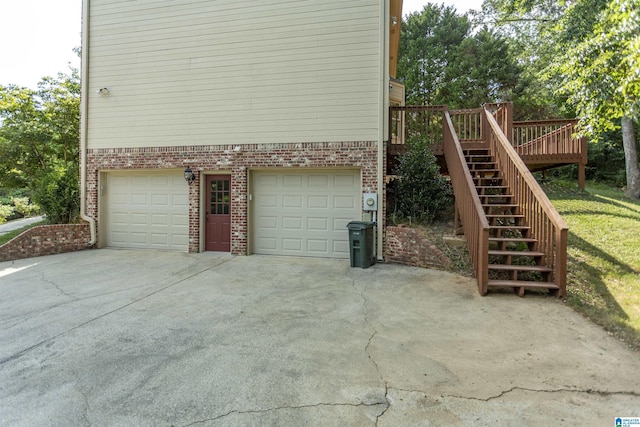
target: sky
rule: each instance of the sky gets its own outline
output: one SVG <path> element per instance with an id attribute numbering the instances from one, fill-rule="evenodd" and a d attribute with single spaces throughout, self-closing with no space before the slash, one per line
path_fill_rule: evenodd
<path id="1" fill-rule="evenodd" d="M 0 16 L 2 22 L 0 26 L 0 85 L 14 84 L 35 89 L 43 76 L 57 76 L 58 72 L 68 73 L 70 64 L 74 67 L 79 67 L 80 62 L 73 49 L 81 45 L 81 18 L 82 0 L 0 0 Z M 459 13 L 463 13 L 470 9 L 479 9 L 483 0 L 443 0 L 445 4 L 454 6 Z M 403 0 L 403 15 L 422 10 L 428 0 Z"/>

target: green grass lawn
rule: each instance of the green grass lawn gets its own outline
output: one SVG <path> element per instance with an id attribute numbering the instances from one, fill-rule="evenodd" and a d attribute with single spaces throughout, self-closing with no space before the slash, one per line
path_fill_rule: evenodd
<path id="1" fill-rule="evenodd" d="M 543 185 L 547 194 L 569 226 L 568 272 L 567 283 L 567 301 L 572 307 L 634 348 L 640 351 L 640 203 L 624 197 L 621 191 L 613 188 L 594 184 L 588 185 L 585 191 L 560 183 Z"/>

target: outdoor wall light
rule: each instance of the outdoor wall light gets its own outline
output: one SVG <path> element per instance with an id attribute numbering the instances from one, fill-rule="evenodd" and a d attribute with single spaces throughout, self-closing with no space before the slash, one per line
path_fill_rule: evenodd
<path id="1" fill-rule="evenodd" d="M 109 89 L 105 87 L 98 89 L 97 92 L 100 96 L 104 95 L 108 95 L 109 93 Z"/>
<path id="2" fill-rule="evenodd" d="M 190 167 L 187 167 L 184 172 L 184 177 L 186 182 L 190 185 L 196 179 L 196 175 L 195 174 L 191 169 Z"/>

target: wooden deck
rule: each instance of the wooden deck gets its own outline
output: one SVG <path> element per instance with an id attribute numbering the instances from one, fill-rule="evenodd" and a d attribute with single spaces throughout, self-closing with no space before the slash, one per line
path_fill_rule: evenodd
<path id="1" fill-rule="evenodd" d="M 510 142 L 530 171 L 541 171 L 571 164 L 578 165 L 578 182 L 581 189 L 585 187 L 585 168 L 587 161 L 587 139 L 575 137 L 577 120 L 552 120 L 521 122 L 512 122 L 511 104 L 491 104 L 484 107 L 493 114 L 501 113 L 496 119 Z M 394 157 L 406 150 L 406 143 L 416 138 L 423 138 L 433 143 L 433 153 L 439 157 L 444 157 L 443 136 L 443 127 L 444 113 L 448 112 L 460 144 L 469 148 L 486 146 L 486 140 L 483 136 L 483 123 L 482 116 L 485 109 L 448 110 L 446 106 L 403 106 L 390 108 L 390 133 L 386 149 L 392 170 Z M 446 163 L 442 161 L 440 165 L 446 168 Z"/>
<path id="2" fill-rule="evenodd" d="M 456 226 L 460 225 L 464 233 L 481 295 L 485 295 L 493 288 L 512 288 L 521 296 L 528 290 L 545 290 L 559 296 L 566 296 L 566 261 L 568 228 L 532 175 L 530 171 L 574 163 L 580 166 L 580 187 L 584 187 L 584 167 L 586 163 L 586 140 L 575 137 L 576 120 L 562 120 L 531 122 L 512 122 L 512 104 L 492 104 L 480 109 L 449 111 L 446 106 L 417 107 L 391 107 L 390 112 L 390 128 L 387 153 L 388 165 L 409 145 L 427 141 L 432 144 L 434 154 L 442 160 L 441 165 L 449 173 L 455 196 Z"/>

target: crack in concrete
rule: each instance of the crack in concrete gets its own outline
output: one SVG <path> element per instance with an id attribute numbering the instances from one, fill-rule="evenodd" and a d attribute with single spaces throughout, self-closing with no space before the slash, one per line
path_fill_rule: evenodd
<path id="1" fill-rule="evenodd" d="M 57 290 L 60 294 L 69 298 L 73 301 L 77 301 L 79 298 L 76 296 L 70 294 L 65 291 L 61 288 L 59 284 L 51 280 L 46 277 L 44 272 L 40 272 L 41 279 L 42 281 L 51 285 Z"/>
<path id="2" fill-rule="evenodd" d="M 387 383 L 385 380 L 385 396 L 384 394 L 385 400 L 385 406 L 383 410 L 380 414 L 376 416 L 375 426 L 377 427 L 379 423 L 380 420 L 390 408 L 391 407 L 391 403 L 389 397 L 389 388 Z"/>
<path id="3" fill-rule="evenodd" d="M 87 325 L 140 302 L 157 294 L 181 283 L 189 280 L 205 272 L 221 266 L 235 258 L 235 257 L 225 260 L 220 263 L 206 268 L 194 273 L 175 282 L 154 291 L 146 295 L 128 303 L 86 321 L 66 330 L 19 351 L 10 356 L 0 360 L 0 366 L 19 358 L 30 351 L 39 347 L 46 343 L 56 339 L 61 336 Z"/>
<path id="4" fill-rule="evenodd" d="M 443 397 L 447 397 L 488 402 L 492 400 L 498 399 L 506 395 L 515 391 L 522 391 L 540 393 L 561 393 L 565 392 L 569 393 L 586 394 L 595 394 L 601 396 L 628 395 L 629 396 L 640 397 L 640 393 L 632 391 L 605 391 L 590 389 L 574 389 L 570 388 L 548 389 L 537 389 L 515 386 L 496 395 L 484 398 L 454 395 L 443 395 Z M 424 391 L 419 391 L 420 393 L 424 393 Z"/>
<path id="5" fill-rule="evenodd" d="M 601 396 L 610 396 L 623 395 L 636 397 L 640 397 L 640 393 L 633 391 L 606 391 L 591 389 L 562 388 L 556 389 L 538 389 L 516 386 L 506 390 L 502 391 L 498 394 L 484 398 L 469 396 L 465 396 L 450 394 L 440 394 L 440 397 L 468 400 L 473 400 L 483 402 L 487 402 L 501 398 L 510 393 L 517 391 L 521 391 L 539 393 L 566 393 L 589 394 L 593 394 Z M 424 390 L 415 390 L 396 388 L 391 388 L 391 390 L 408 393 L 414 393 L 421 394 L 426 397 L 430 394 Z"/>
<path id="6" fill-rule="evenodd" d="M 389 388 L 387 381 L 384 378 L 377 363 L 369 351 L 369 348 L 373 340 L 378 333 L 377 328 L 369 321 L 369 311 L 366 298 L 363 292 L 356 287 L 355 280 L 353 280 L 352 285 L 355 291 L 359 294 L 363 301 L 364 317 L 365 322 L 373 331 L 369 338 L 364 350 L 368 358 L 373 364 L 385 387 L 385 406 L 382 412 L 378 415 L 376 417 L 375 425 L 377 426 L 381 418 L 387 411 L 391 405 L 388 394 Z"/>
<path id="7" fill-rule="evenodd" d="M 291 410 L 326 407 L 373 407 L 383 405 L 387 405 L 387 402 L 382 402 L 366 403 L 362 402 L 357 404 L 349 403 L 322 403 L 292 406 L 284 406 L 258 410 L 248 410 L 244 411 L 238 410 L 233 410 L 215 417 L 194 421 L 188 424 L 183 425 L 182 427 L 187 427 L 208 422 L 216 421 L 232 415 L 261 414 L 283 410 L 291 409 Z"/>
<path id="8" fill-rule="evenodd" d="M 83 412 L 82 417 L 84 421 L 85 426 L 90 427 L 91 423 L 89 419 L 89 415 L 90 407 L 88 396 L 83 392 L 79 384 L 76 388 L 79 394 L 82 396 L 83 400 Z"/>

